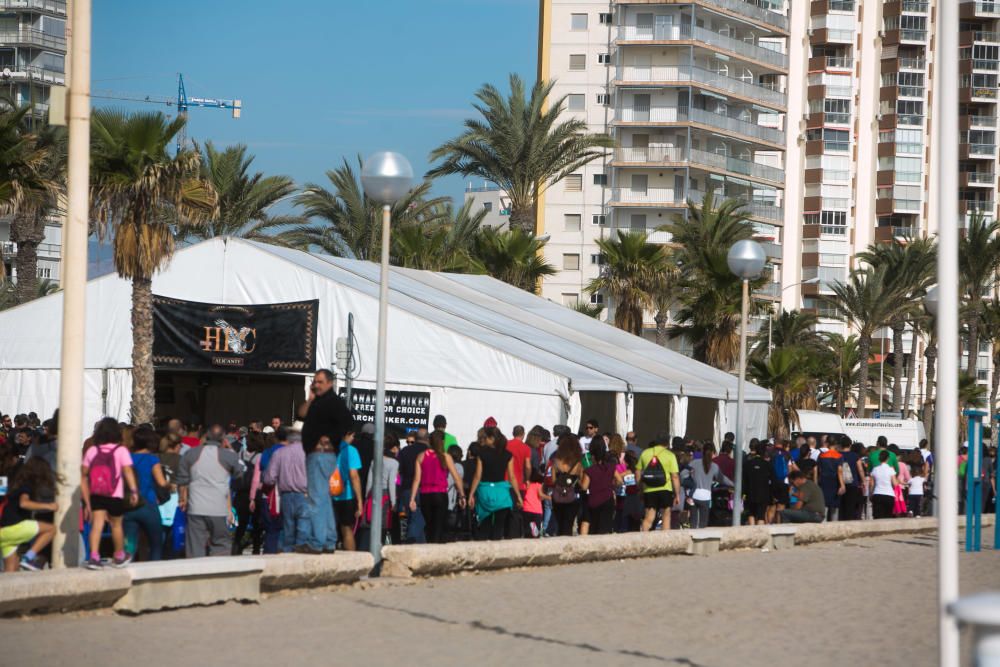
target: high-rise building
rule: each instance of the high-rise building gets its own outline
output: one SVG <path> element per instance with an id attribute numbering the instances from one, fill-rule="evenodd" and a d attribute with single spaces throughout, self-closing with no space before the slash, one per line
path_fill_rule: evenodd
<path id="1" fill-rule="evenodd" d="M 936 234 L 934 175 L 931 162 L 931 107 L 934 93 L 936 0 L 636 0 L 630 1 L 541 0 L 539 76 L 556 80 L 555 94 L 568 96 L 566 114 L 584 118 L 591 130 L 612 134 L 616 145 L 606 163 L 595 162 L 547 190 L 538 224 L 551 237 L 546 254 L 561 273 L 544 281 L 543 295 L 568 303 L 588 296 L 584 287 L 600 272 L 601 256 L 594 241 L 621 229 L 646 232 L 652 242 L 669 242 L 669 235 L 656 229 L 711 187 L 720 196 L 744 199 L 771 262 L 772 281 L 756 297 L 777 300 L 785 309 L 804 308 L 819 314 L 821 330 L 848 333 L 824 297 L 858 265 L 856 255 L 874 243 L 902 243 Z M 961 4 L 960 98 L 941 101 L 960 105 L 960 164 L 946 166 L 960 171 L 958 225 L 975 212 L 996 216 L 998 104 L 1000 65 L 1000 0 L 948 0 Z M 878 362 L 891 349 L 889 331 L 878 333 L 872 347 Z M 978 380 L 986 383 L 990 376 L 988 343 L 979 349 Z M 908 331 L 905 348 L 915 349 L 917 378 L 924 376 L 923 340 L 914 348 Z M 913 405 L 922 401 L 923 383 L 913 391 Z"/>
<path id="2" fill-rule="evenodd" d="M 0 0 L 0 96 L 19 106 L 32 105 L 28 121 L 40 121 L 48 115 L 50 88 L 65 85 L 67 3 L 63 0 Z M 53 217 L 45 229 L 45 237 L 38 245 L 38 276 L 58 282 L 60 277 L 61 239 L 61 226 L 59 220 Z M 0 218 L 0 257 L 7 275 L 11 275 L 17 248 L 10 240 L 10 219 Z"/>
<path id="3" fill-rule="evenodd" d="M 605 162 L 593 162 L 546 191 L 540 209 L 540 232 L 550 236 L 545 255 L 560 271 L 543 282 L 542 295 L 569 305 L 581 299 L 603 303 L 603 294 L 587 295 L 586 285 L 599 274 L 602 258 L 595 242 L 620 230 L 645 232 L 653 242 L 668 242 L 670 235 L 657 229 L 677 215 L 685 215 L 687 200 L 700 201 L 706 191 L 745 201 L 770 260 L 772 283 L 762 291 L 775 299 L 780 295 L 782 227 L 785 222 L 784 165 L 789 23 L 781 0 L 750 3 L 737 0 L 642 1 L 542 0 L 539 67 L 541 79 L 555 80 L 554 97 L 566 96 L 566 113 L 585 120 L 591 131 L 609 133 L 616 143 Z"/>

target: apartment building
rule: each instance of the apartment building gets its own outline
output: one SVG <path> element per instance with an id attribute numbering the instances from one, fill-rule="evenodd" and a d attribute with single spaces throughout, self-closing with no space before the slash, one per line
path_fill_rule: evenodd
<path id="1" fill-rule="evenodd" d="M 0 95 L 20 106 L 33 105 L 28 120 L 39 122 L 47 117 L 51 87 L 65 85 L 67 6 L 66 0 L 0 0 Z M 53 218 L 46 228 L 45 239 L 38 247 L 38 276 L 58 282 L 60 278 L 61 240 L 61 225 L 58 219 Z M 0 218 L 0 259 L 8 276 L 12 275 L 17 246 L 10 241 L 10 220 Z"/>
<path id="2" fill-rule="evenodd" d="M 566 113 L 584 120 L 592 131 L 609 133 L 616 141 L 606 161 L 594 162 L 547 190 L 542 201 L 539 232 L 549 236 L 546 258 L 561 271 L 543 282 L 543 296 L 570 305 L 584 298 L 602 304 L 603 294 L 587 295 L 586 285 L 599 274 L 602 258 L 595 241 L 613 235 L 617 230 L 642 231 L 654 242 L 669 242 L 669 235 L 657 228 L 685 212 L 688 199 L 700 201 L 707 190 L 745 201 L 770 261 L 772 281 L 760 296 L 776 298 L 780 295 L 783 229 L 785 223 L 784 164 L 789 25 L 782 0 L 752 3 L 739 0 L 714 0 L 609 2 L 594 0 L 542 0 L 539 70 L 541 78 L 556 80 L 554 95 L 567 98 Z"/>

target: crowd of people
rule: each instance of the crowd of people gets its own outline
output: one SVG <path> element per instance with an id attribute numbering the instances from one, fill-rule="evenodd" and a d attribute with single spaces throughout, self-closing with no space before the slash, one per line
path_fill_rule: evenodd
<path id="1" fill-rule="evenodd" d="M 81 538 L 87 568 L 122 567 L 133 560 L 289 552 L 318 554 L 366 548 L 372 538 L 388 543 L 439 543 L 454 540 L 532 538 L 731 525 L 736 466 L 734 436 L 727 433 L 721 445 L 658 433 L 641 446 L 635 433 L 603 432 L 597 420 L 588 420 L 579 434 L 564 426 L 510 426 L 509 437 L 495 419 L 487 418 L 473 441 L 462 448 L 441 414 L 429 426 L 404 433 L 387 432 L 383 443 L 375 443 L 372 423 L 358 424 L 333 389 L 333 375 L 321 370 L 315 377 L 311 395 L 292 424 L 280 416 L 246 425 L 189 426 L 174 418 L 153 424 L 128 425 L 102 418 L 84 444 L 81 472 Z M 743 523 L 815 522 L 924 515 L 929 512 L 935 462 L 925 440 L 917 450 L 902 450 L 882 437 L 870 447 L 841 436 L 808 436 L 795 439 L 751 440 L 742 465 Z M 45 568 L 54 532 L 57 418 L 42 423 L 33 413 L 0 421 L 0 543 L 5 571 Z M 988 446 L 981 470 L 987 511 L 996 496 L 996 449 Z M 369 529 L 374 511 L 383 513 L 384 534 L 373 538 Z M 379 454 L 383 461 L 381 478 L 374 480 L 372 463 Z M 960 456 L 960 475 L 966 475 L 964 447 Z"/>

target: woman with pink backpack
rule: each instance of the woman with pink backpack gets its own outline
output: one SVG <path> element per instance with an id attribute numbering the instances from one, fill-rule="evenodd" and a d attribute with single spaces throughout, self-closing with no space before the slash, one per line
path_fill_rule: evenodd
<path id="1" fill-rule="evenodd" d="M 114 548 L 113 567 L 123 567 L 131 561 L 131 557 L 124 549 L 123 516 L 127 510 L 137 506 L 139 499 L 139 490 L 128 449 L 122 445 L 122 433 L 118 422 L 111 418 L 104 418 L 97 424 L 92 439 L 94 444 L 85 451 L 81 468 L 81 490 L 84 518 L 90 522 L 89 545 L 89 555 L 85 567 L 96 570 L 103 567 L 99 552 L 101 536 L 106 522 L 110 523 Z M 125 482 L 129 491 L 127 500 L 125 496 Z"/>

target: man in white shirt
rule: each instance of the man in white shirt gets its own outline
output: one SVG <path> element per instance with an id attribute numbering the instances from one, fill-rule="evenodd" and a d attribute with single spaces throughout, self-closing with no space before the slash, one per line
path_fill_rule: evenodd
<path id="1" fill-rule="evenodd" d="M 597 420 L 592 418 L 587 420 L 584 431 L 584 435 L 580 437 L 579 441 L 583 451 L 586 452 L 592 440 L 598 433 L 599 424 Z"/>

